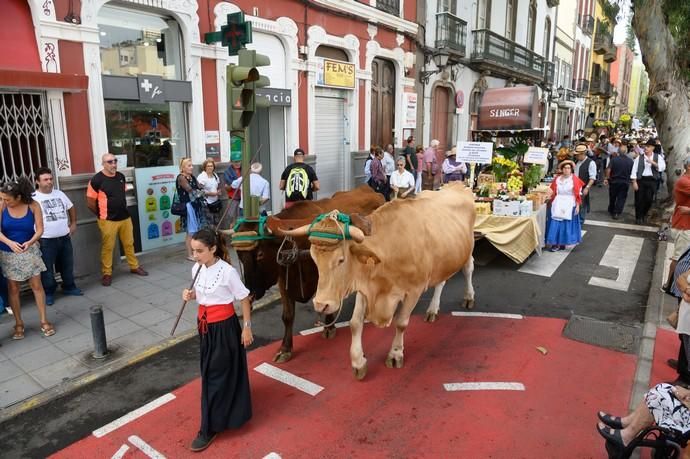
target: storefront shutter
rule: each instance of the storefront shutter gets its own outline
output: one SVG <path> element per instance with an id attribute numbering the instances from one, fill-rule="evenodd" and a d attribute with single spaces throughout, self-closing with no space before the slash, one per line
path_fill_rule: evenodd
<path id="1" fill-rule="evenodd" d="M 344 99 L 333 97 L 320 97 L 316 96 L 315 134 L 315 146 L 313 150 L 316 154 L 316 171 L 320 184 L 319 199 L 330 197 L 333 193 L 344 189 L 344 176 L 345 172 L 344 165 L 345 152 L 344 145 L 345 130 L 344 109 Z"/>

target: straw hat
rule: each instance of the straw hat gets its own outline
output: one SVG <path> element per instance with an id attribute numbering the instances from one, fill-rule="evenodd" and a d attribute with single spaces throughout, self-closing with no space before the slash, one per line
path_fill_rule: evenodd
<path id="1" fill-rule="evenodd" d="M 252 164 L 250 168 L 251 172 L 257 174 L 261 174 L 262 170 L 262 164 L 258 162 L 256 162 Z"/>
<path id="2" fill-rule="evenodd" d="M 560 171 L 561 173 L 564 166 L 569 164 L 571 166 L 571 170 L 574 171 L 575 169 L 575 164 L 573 161 L 569 160 L 563 160 L 558 166 L 559 173 Z"/>

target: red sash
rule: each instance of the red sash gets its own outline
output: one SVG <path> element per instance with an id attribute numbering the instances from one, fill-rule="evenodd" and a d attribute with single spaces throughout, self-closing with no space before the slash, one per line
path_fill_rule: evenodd
<path id="1" fill-rule="evenodd" d="M 208 331 L 208 324 L 213 323 L 220 322 L 229 318 L 236 314 L 232 303 L 229 304 L 215 305 L 199 305 L 198 314 L 198 329 L 200 334 L 206 334 Z"/>

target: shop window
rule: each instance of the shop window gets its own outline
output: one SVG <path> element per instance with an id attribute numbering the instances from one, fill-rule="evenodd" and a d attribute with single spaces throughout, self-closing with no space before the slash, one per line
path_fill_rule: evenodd
<path id="1" fill-rule="evenodd" d="M 179 26 L 173 18 L 151 14 L 145 12 L 105 5 L 99 12 L 98 23 L 99 28 L 102 72 L 107 75 L 134 76 L 139 74 L 158 75 L 167 79 L 183 79 L 181 52 L 181 34 Z"/>
<path id="2" fill-rule="evenodd" d="M 187 130 L 184 113 L 184 104 L 180 102 L 171 102 L 163 104 L 144 104 L 136 101 L 106 100 L 105 105 L 107 134 L 110 154 L 127 156 L 127 167 L 151 167 L 173 165 L 179 164 L 179 160 L 184 157 L 190 156 L 185 134 Z"/>

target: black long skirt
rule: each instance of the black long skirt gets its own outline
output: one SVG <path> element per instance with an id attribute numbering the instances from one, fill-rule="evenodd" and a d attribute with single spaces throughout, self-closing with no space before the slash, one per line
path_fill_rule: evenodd
<path id="1" fill-rule="evenodd" d="M 245 349 L 241 342 L 241 329 L 238 318 L 234 315 L 224 321 L 208 324 L 208 333 L 200 335 L 200 361 L 202 392 L 201 401 L 201 432 L 207 436 L 230 428 L 239 428 L 252 417 L 250 389 L 248 375 L 248 369 Z"/>

